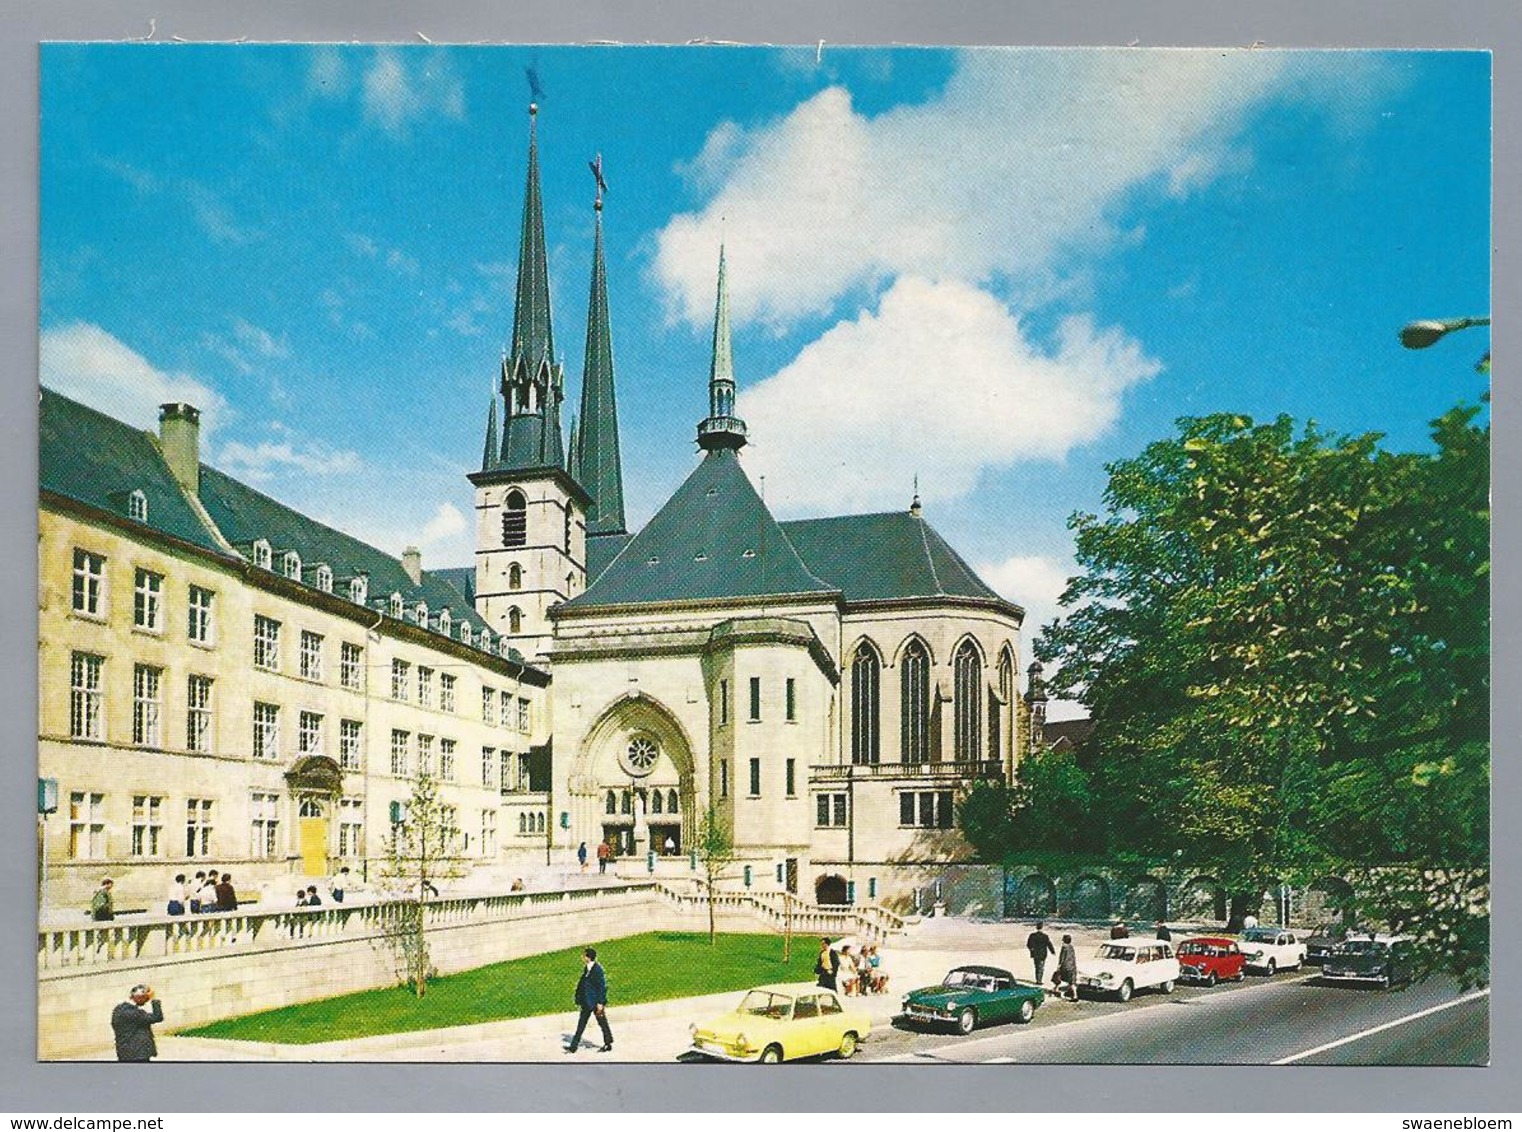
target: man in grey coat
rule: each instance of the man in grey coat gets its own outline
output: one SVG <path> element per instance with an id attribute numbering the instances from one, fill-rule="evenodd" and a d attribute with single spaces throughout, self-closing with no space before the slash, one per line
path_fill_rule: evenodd
<path id="1" fill-rule="evenodd" d="M 153 995 L 152 989 L 143 983 L 132 988 L 129 999 L 114 1008 L 111 1018 L 118 1060 L 124 1062 L 149 1062 L 157 1053 L 152 1026 L 164 1020 L 161 1005 Z"/>

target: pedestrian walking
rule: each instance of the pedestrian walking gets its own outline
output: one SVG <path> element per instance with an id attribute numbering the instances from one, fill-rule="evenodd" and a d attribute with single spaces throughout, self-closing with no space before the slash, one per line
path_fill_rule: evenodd
<path id="1" fill-rule="evenodd" d="M 1077 958 L 1071 934 L 1063 934 L 1062 945 L 1058 954 L 1057 970 L 1054 975 L 1054 991 L 1070 1001 L 1078 1002 L 1077 981 Z"/>
<path id="2" fill-rule="evenodd" d="M 1026 946 L 1032 960 L 1034 969 L 1034 980 L 1038 985 L 1043 982 L 1045 966 L 1048 956 L 1057 954 L 1051 938 L 1044 932 L 1044 921 L 1037 921 L 1033 930 L 1027 938 Z"/>
<path id="3" fill-rule="evenodd" d="M 608 862 L 611 855 L 611 847 L 605 837 L 599 844 L 596 850 L 596 854 L 598 862 L 599 874 L 606 874 Z"/>
<path id="4" fill-rule="evenodd" d="M 143 983 L 132 987 L 128 1000 L 117 1005 L 112 1012 L 111 1021 L 115 1042 L 117 1060 L 123 1062 L 149 1062 L 157 1052 L 152 1028 L 153 1024 L 164 1021 L 161 1004 L 153 995 L 152 988 Z"/>
<path id="5" fill-rule="evenodd" d="M 168 915 L 172 917 L 184 916 L 188 901 L 188 895 L 185 874 L 179 873 L 175 877 L 168 890 L 166 897 L 166 910 Z"/>
<path id="6" fill-rule="evenodd" d="M 344 866 L 331 878 L 328 885 L 330 896 L 335 904 L 342 904 L 350 885 L 350 867 Z"/>
<path id="7" fill-rule="evenodd" d="M 103 878 L 98 889 L 92 896 L 89 907 L 89 914 L 94 921 L 112 921 L 114 917 L 113 882 L 110 878 Z"/>
<path id="8" fill-rule="evenodd" d="M 606 1015 L 607 993 L 606 975 L 604 969 L 597 961 L 597 951 L 589 946 L 583 951 L 584 966 L 575 991 L 575 1002 L 580 1011 L 577 1027 L 566 1050 L 567 1054 L 577 1051 L 589 1019 L 595 1015 L 602 1034 L 604 1043 L 599 1052 L 611 1052 L 613 1045 L 613 1035 Z"/>
<path id="9" fill-rule="evenodd" d="M 1156 926 L 1156 938 L 1165 941 L 1171 941 L 1172 935 L 1165 922 L 1159 921 Z"/>
<path id="10" fill-rule="evenodd" d="M 841 964 L 840 956 L 830 945 L 829 937 L 822 937 L 819 953 L 814 970 L 818 987 L 833 990 L 837 990 L 837 977 Z"/>
<path id="11" fill-rule="evenodd" d="M 577 857 L 581 872 L 585 873 L 588 869 L 588 852 L 586 842 L 582 841 L 579 846 L 577 852 Z"/>

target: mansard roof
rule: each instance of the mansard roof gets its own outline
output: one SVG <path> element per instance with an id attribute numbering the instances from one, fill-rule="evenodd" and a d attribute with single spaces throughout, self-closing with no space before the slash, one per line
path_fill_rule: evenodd
<path id="1" fill-rule="evenodd" d="M 811 574 L 757 494 L 732 449 L 711 450 L 650 522 L 634 536 L 584 592 L 565 604 L 569 608 L 805 594 L 835 595 L 835 587 Z"/>

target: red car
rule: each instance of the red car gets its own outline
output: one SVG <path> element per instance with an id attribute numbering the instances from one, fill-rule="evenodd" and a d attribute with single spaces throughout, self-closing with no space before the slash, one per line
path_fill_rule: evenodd
<path id="1" fill-rule="evenodd" d="M 1212 986 L 1219 981 L 1228 980 L 1238 981 L 1244 978 L 1245 957 L 1234 939 L 1222 937 L 1195 937 L 1182 942 L 1176 951 L 1180 966 L 1180 980 Z"/>

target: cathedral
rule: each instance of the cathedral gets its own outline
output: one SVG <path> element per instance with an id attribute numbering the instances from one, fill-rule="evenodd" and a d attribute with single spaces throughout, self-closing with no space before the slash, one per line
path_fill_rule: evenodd
<path id="1" fill-rule="evenodd" d="M 553 332 L 537 138 L 532 107 L 512 333 L 489 409 L 474 490 L 476 548 L 472 565 L 425 571 L 415 549 L 397 559 L 304 515 L 200 461 L 198 409 L 165 404 L 158 434 L 143 432 L 44 388 L 41 399 L 39 833 L 55 902 L 75 907 L 105 874 L 116 877 L 121 906 L 155 902 L 167 874 L 215 863 L 257 890 L 278 892 L 289 877 L 372 867 L 419 771 L 436 778 L 462 856 L 487 883 L 539 866 L 558 870 L 606 842 L 619 873 L 691 876 L 698 829 L 711 813 L 733 841 L 732 882 L 834 904 L 906 894 L 935 865 L 970 855 L 956 828 L 957 801 L 974 781 L 1007 779 L 1042 720 L 1041 694 L 1018 697 L 1023 610 L 992 591 L 912 504 L 902 511 L 778 522 L 743 470 L 748 426 L 737 413 L 726 265 L 719 247 L 707 414 L 696 422 L 697 464 L 647 523 L 631 531 L 626 519 L 599 191 L 579 413 L 563 428 L 564 375 Z"/>

